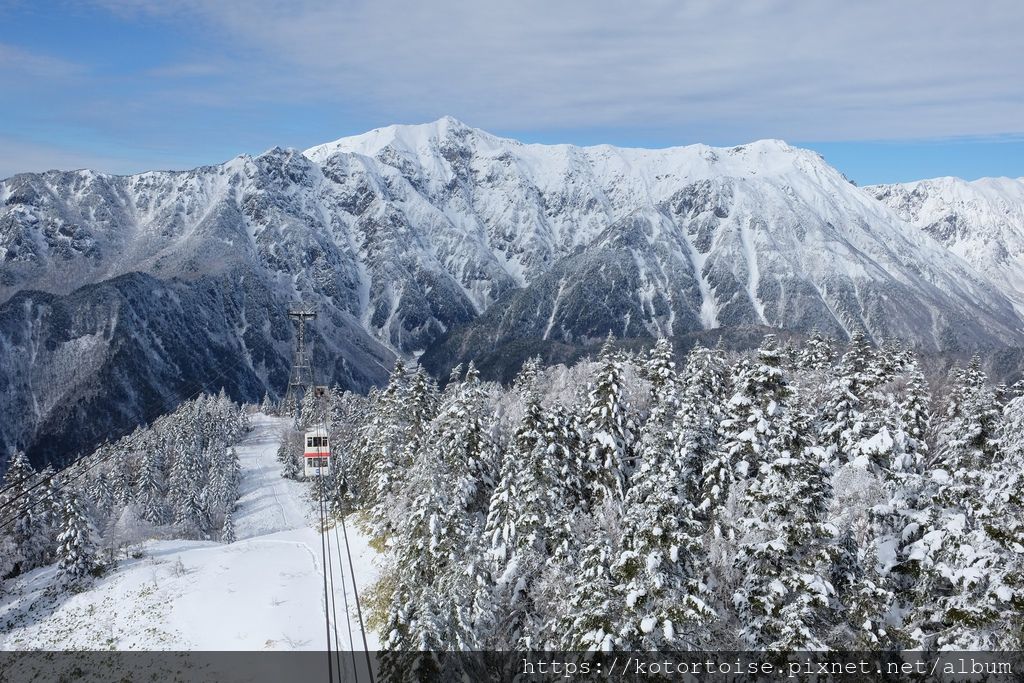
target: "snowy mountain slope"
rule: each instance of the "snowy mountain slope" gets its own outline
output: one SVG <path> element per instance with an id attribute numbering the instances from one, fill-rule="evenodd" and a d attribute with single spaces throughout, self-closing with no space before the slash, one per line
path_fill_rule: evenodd
<path id="1" fill-rule="evenodd" d="M 60 459 L 95 439 L 81 423 L 128 429 L 144 418 L 131 394 L 188 395 L 203 377 L 225 384 L 234 397 L 256 401 L 265 390 L 278 395 L 285 385 L 292 331 L 284 312 L 298 298 L 317 303 L 320 316 L 312 330 L 319 380 L 359 391 L 382 381 L 396 354 L 416 355 L 442 343 L 470 348 L 512 340 L 578 345 L 611 332 L 628 336 L 685 335 L 719 327 L 769 326 L 804 332 L 817 329 L 839 336 L 864 329 L 877 339 L 898 335 L 925 349 L 969 349 L 1019 343 L 1024 325 L 1010 300 L 975 269 L 844 178 L 815 154 L 772 139 L 727 149 L 699 145 L 656 150 L 521 144 L 445 118 L 427 125 L 387 127 L 299 152 L 279 149 L 185 172 L 154 172 L 122 177 L 85 171 L 19 175 L 0 182 L 0 369 L 0 390 L 11 389 L 2 410 L 18 424 L 0 429 L 0 449 L 28 447 L 35 462 Z M 80 395 L 50 386 L 42 377 L 69 371 L 58 358 L 80 358 L 73 384 L 93 393 L 83 405 Z M 44 427 L 59 437 L 56 456 L 44 455 L 39 435 Z M 139 302 L 129 317 L 108 303 L 112 286 L 116 297 Z M 114 337 L 130 340 L 132 362 L 123 366 Z M 54 310 L 75 325 L 55 324 Z"/>
<path id="2" fill-rule="evenodd" d="M 0 597 L 0 649 L 183 650 L 325 650 L 324 605 L 319 534 L 309 525 L 314 512 L 303 483 L 281 479 L 275 457 L 279 434 L 289 420 L 258 415 L 253 420 L 254 431 L 236 447 L 243 468 L 236 531 L 238 540 L 232 544 L 196 541 L 157 541 L 147 544 L 144 558 L 128 560 L 83 592 L 56 597 L 46 592 L 56 576 L 53 566 L 37 570 L 15 580 L 11 594 Z M 358 588 L 365 591 L 377 578 L 374 554 L 358 531 L 349 527 Z M 338 586 L 336 596 L 339 619 L 344 608 L 338 554 L 331 559 Z M 349 645 L 343 621 L 338 627 L 343 649 L 362 649 L 361 639 Z M 355 615 L 354 596 L 348 583 L 350 610 Z M 377 649 L 376 634 L 367 633 L 370 647 Z"/>
<path id="3" fill-rule="evenodd" d="M 903 184 L 870 186 L 865 189 L 910 223 L 920 228 L 1002 286 L 1003 290 L 1024 310 L 1024 179 L 990 178 L 968 181 L 957 178 L 946 177 Z"/>
<path id="4" fill-rule="evenodd" d="M 540 287 L 548 304 L 534 310 L 530 295 L 531 322 L 512 313 L 510 325 L 520 336 L 571 339 L 614 331 L 624 335 L 676 334 L 719 325 L 767 325 L 800 329 L 822 328 L 841 336 L 857 328 L 877 336 L 903 336 L 927 348 L 1018 339 L 1022 327 L 1005 297 L 961 260 L 910 229 L 898 217 L 866 196 L 815 154 L 770 139 L 727 150 L 696 146 L 655 150 L 529 145 L 498 138 L 448 118 L 424 126 L 393 126 L 309 149 L 305 155 L 323 165 L 358 154 L 400 171 L 429 201 L 478 236 L 482 234 L 519 282 Z M 559 310 L 585 309 L 591 324 L 560 318 Z M 579 289 L 606 291 L 598 305 L 577 295 Z M 588 254 L 581 263 L 560 263 L 560 259 L 577 258 L 580 247 Z M 510 290 L 508 299 L 526 296 Z M 493 315 L 507 313 L 504 304 Z"/>

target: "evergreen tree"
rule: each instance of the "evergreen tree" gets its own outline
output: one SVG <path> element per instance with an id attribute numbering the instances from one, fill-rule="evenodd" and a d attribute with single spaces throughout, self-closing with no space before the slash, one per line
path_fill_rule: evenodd
<path id="1" fill-rule="evenodd" d="M 923 516 L 925 531 L 911 549 L 911 556 L 917 563 L 919 575 L 911 620 L 921 644 L 929 647 L 963 649 L 991 649 L 997 642 L 995 632 L 1009 606 L 1004 599 L 1015 593 L 1004 581 L 1004 570 L 1021 549 L 1002 544 L 991 520 L 1002 517 L 990 508 L 992 487 L 998 485 L 991 475 L 999 469 L 1001 438 L 999 427 L 1000 415 L 994 391 L 987 383 L 978 361 L 974 359 L 967 367 L 955 372 L 946 414 L 946 424 L 941 433 L 938 466 L 932 473 Z"/>
<path id="2" fill-rule="evenodd" d="M 779 436 L 780 418 L 791 391 L 783 375 L 780 355 L 774 335 L 767 335 L 761 345 L 754 360 L 740 364 L 734 384 L 734 393 L 725 406 L 724 415 L 719 427 L 719 451 L 704 465 L 701 510 L 712 520 L 717 534 L 723 531 L 716 518 L 718 509 L 725 503 L 736 480 L 746 480 L 757 472 L 764 461 L 769 444 Z"/>
<path id="3" fill-rule="evenodd" d="M 488 418 L 485 414 L 485 398 L 475 365 L 471 361 L 465 375 L 465 381 L 457 383 L 451 390 L 451 399 L 441 412 L 432 428 L 432 447 L 436 448 L 452 475 L 456 491 L 455 502 L 466 514 L 484 516 L 486 509 L 497 476 L 494 451 L 489 432 Z"/>
<path id="4" fill-rule="evenodd" d="M 703 528 L 695 503 L 686 497 L 686 473 L 675 466 L 670 443 L 665 448 L 651 449 L 641 465 L 625 498 L 622 516 L 622 552 L 611 570 L 620 594 L 624 594 L 625 605 L 614 605 L 621 616 L 618 637 L 621 646 L 636 650 L 691 649 L 709 645 L 708 622 L 714 617 L 703 575 L 706 560 L 702 540 Z M 671 435 L 668 425 L 664 425 L 666 434 Z"/>
<path id="5" fill-rule="evenodd" d="M 58 574 L 68 582 L 76 582 L 88 575 L 96 567 L 96 556 L 89 523 L 83 512 L 76 496 L 72 494 L 66 497 L 60 533 L 57 538 Z"/>
<path id="6" fill-rule="evenodd" d="M 234 508 L 229 508 L 225 514 L 223 526 L 221 532 L 221 542 L 228 544 L 234 543 L 236 540 L 236 534 L 233 520 L 234 514 Z"/>
<path id="7" fill-rule="evenodd" d="M 208 460 L 208 454 L 197 450 L 198 443 L 193 442 L 181 447 L 177 454 L 171 470 L 171 485 L 169 493 L 173 515 L 173 522 L 178 531 L 187 537 L 203 537 L 209 530 L 207 509 L 205 496 L 208 468 L 205 464 Z"/>
<path id="8" fill-rule="evenodd" d="M 404 472 L 409 468 L 406 459 L 408 442 L 406 438 L 409 422 L 409 379 L 401 360 L 397 360 L 391 374 L 387 387 L 376 398 L 374 415 L 367 425 L 365 445 L 356 466 L 364 471 L 369 484 L 364 496 L 370 511 L 370 519 L 373 536 L 384 537 L 394 530 L 402 515 L 395 515 L 395 494 L 401 490 Z"/>
<path id="9" fill-rule="evenodd" d="M 494 585 L 482 587 L 494 593 L 488 600 L 476 599 L 477 604 L 500 605 L 504 616 L 494 627 L 501 642 L 515 649 L 529 644 L 539 627 L 535 620 L 536 611 L 531 601 L 530 590 L 544 558 L 554 551 L 547 543 L 554 542 L 564 520 L 558 509 L 561 504 L 558 471 L 547 457 L 548 453 L 544 430 L 545 417 L 538 398 L 534 393 L 528 400 L 524 416 L 515 436 L 515 448 L 507 453 L 501 472 L 500 480 L 491 497 L 484 532 L 489 544 L 489 563 Z"/>
<path id="10" fill-rule="evenodd" d="M 819 331 L 815 330 L 797 355 L 797 366 L 802 369 L 807 370 L 821 371 L 828 370 L 834 362 L 836 355 L 832 340 L 826 339 Z"/>
<path id="11" fill-rule="evenodd" d="M 601 352 L 601 364 L 595 384 L 590 393 L 586 425 L 589 436 L 587 447 L 587 474 L 591 483 L 592 493 L 597 500 L 610 497 L 621 501 L 624 496 L 627 483 L 627 469 L 631 459 L 632 436 L 628 427 L 627 407 L 624 402 L 623 391 L 622 367 L 614 352 L 613 339 L 609 336 Z"/>
<path id="12" fill-rule="evenodd" d="M 673 454 L 676 441 L 673 429 L 680 406 L 678 380 L 668 341 L 661 338 L 652 351 L 646 366 L 645 374 L 651 383 L 651 406 L 650 413 L 640 432 L 637 451 L 639 467 L 643 467 L 645 463 L 663 460 L 665 454 Z"/>
<path id="13" fill-rule="evenodd" d="M 538 378 L 541 372 L 542 360 L 538 355 L 527 360 L 522 366 L 516 376 L 513 383 L 513 387 L 518 391 L 519 395 L 525 397 L 530 393 L 535 391 Z"/>
<path id="14" fill-rule="evenodd" d="M 900 451 L 900 456 L 893 464 L 894 469 L 901 471 L 920 471 L 928 451 L 928 439 L 931 421 L 929 388 L 926 381 L 916 362 L 913 363 L 909 372 L 909 377 L 903 398 L 899 402 L 899 410 L 897 426 L 898 432 L 906 436 Z"/>
<path id="15" fill-rule="evenodd" d="M 141 514 L 145 520 L 155 525 L 161 525 L 167 523 L 168 519 L 167 509 L 164 498 L 165 494 L 160 453 L 155 447 L 144 450 L 140 468 L 136 499 L 141 507 Z"/>
<path id="16" fill-rule="evenodd" d="M 100 471 L 92 482 L 90 488 L 89 495 L 98 516 L 101 521 L 106 522 L 112 513 L 115 506 L 114 495 L 107 472 Z"/>
<path id="17" fill-rule="evenodd" d="M 3 508 L 3 519 L 14 519 L 9 529 L 10 544 L 15 548 L 15 554 L 11 562 L 11 573 L 15 575 L 29 570 L 43 563 L 49 546 L 49 540 L 46 534 L 45 518 L 38 489 L 33 489 L 37 476 L 24 452 L 17 451 L 11 460 L 3 482 L 4 493 L 0 493 L 0 504 Z"/>
<path id="18" fill-rule="evenodd" d="M 821 437 L 829 462 L 835 467 L 865 456 L 865 442 L 876 434 L 879 427 L 867 401 L 869 392 L 877 383 L 876 354 L 867 339 L 861 332 L 853 333 L 849 347 L 835 370 L 835 377 L 829 386 L 821 416 Z M 868 455 L 864 463 L 873 467 L 877 466 Z"/>
<path id="19" fill-rule="evenodd" d="M 828 579 L 831 557 L 829 548 L 834 531 L 826 519 L 832 491 L 828 473 L 822 468 L 820 451 L 807 442 L 810 418 L 794 410 L 784 412 L 765 452 L 764 465 L 745 493 L 744 506 L 746 514 L 740 525 L 740 546 L 735 565 L 742 582 L 733 599 L 741 621 L 741 639 L 749 648 L 787 651 L 825 649 L 827 630 L 833 617 L 830 610 L 834 589 Z"/>
<path id="20" fill-rule="evenodd" d="M 616 583 L 611 570 L 617 554 L 617 516 L 613 499 L 605 498 L 601 506 L 589 520 L 591 526 L 582 528 L 582 541 L 579 564 L 575 572 L 570 591 L 561 610 L 556 628 L 560 648 L 569 651 L 592 650 L 607 652 L 622 648 L 622 641 L 616 633 L 622 606 L 617 601 Z"/>
<path id="21" fill-rule="evenodd" d="M 727 373 L 721 352 L 698 345 L 688 355 L 686 369 L 682 379 L 681 402 L 673 427 L 674 433 L 672 450 L 676 468 L 684 474 L 685 489 L 680 493 L 685 499 L 699 504 L 702 499 L 701 487 L 705 469 L 709 461 L 717 457 L 719 446 L 719 425 L 723 417 L 724 398 L 728 390 Z"/>

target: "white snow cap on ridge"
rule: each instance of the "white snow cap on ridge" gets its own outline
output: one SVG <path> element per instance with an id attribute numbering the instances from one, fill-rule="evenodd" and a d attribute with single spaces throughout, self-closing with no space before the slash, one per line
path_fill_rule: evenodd
<path id="1" fill-rule="evenodd" d="M 780 139 L 764 139 L 733 147 L 714 147 L 702 144 L 656 148 L 619 147 L 606 144 L 587 146 L 556 144 L 524 143 L 514 139 L 500 137 L 466 124 L 449 115 L 432 122 L 421 124 L 398 124 L 374 129 L 366 133 L 345 137 L 307 149 L 303 154 L 319 164 L 338 153 L 350 153 L 374 157 L 387 148 L 416 155 L 435 154 L 442 140 L 472 136 L 476 150 L 491 157 L 513 149 L 517 157 L 549 160 L 561 156 L 582 154 L 595 160 L 619 157 L 624 161 L 658 165 L 661 171 L 670 170 L 697 172 L 702 166 L 707 173 L 718 176 L 743 173 L 755 169 L 762 171 L 779 170 L 791 166 L 794 157 L 824 162 L 816 152 L 794 147 Z M 678 159 L 675 170 L 662 168 L 665 160 Z"/>

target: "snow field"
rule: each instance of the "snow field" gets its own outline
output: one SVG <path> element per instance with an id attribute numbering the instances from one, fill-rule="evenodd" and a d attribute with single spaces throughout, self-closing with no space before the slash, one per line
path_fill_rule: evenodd
<path id="1" fill-rule="evenodd" d="M 68 595 L 55 589 L 56 566 L 43 567 L 20 577 L 0 600 L 0 649 L 171 650 L 241 651 L 252 650 L 322 650 L 326 649 L 325 613 L 320 536 L 311 525 L 315 512 L 303 483 L 281 479 L 275 457 L 280 433 L 289 420 L 254 414 L 252 432 L 237 446 L 242 475 L 236 520 L 237 542 L 228 545 L 207 541 L 163 540 L 147 542 L 143 556 L 121 562 L 115 569 L 80 592 Z M 362 649 L 348 567 L 331 531 L 332 567 L 337 586 L 335 596 L 341 649 L 351 649 L 344 614 L 345 600 L 349 601 L 356 649 Z M 365 590 L 376 580 L 375 554 L 351 523 L 348 528 L 358 589 Z M 378 646 L 376 634 L 367 633 L 370 649 Z M 341 572 L 346 575 L 347 594 L 342 597 Z"/>

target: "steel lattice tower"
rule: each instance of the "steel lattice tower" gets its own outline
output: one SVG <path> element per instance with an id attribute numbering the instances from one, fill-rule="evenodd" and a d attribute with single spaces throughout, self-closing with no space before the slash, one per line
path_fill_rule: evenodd
<path id="1" fill-rule="evenodd" d="M 313 375 L 310 354 L 306 346 L 306 328 L 307 322 L 317 317 L 314 305 L 299 302 L 291 305 L 288 312 L 288 317 L 295 322 L 297 328 L 293 358 L 287 390 L 283 404 L 286 411 L 293 412 L 298 410 L 306 393 L 313 385 Z"/>

